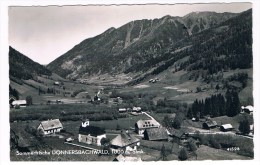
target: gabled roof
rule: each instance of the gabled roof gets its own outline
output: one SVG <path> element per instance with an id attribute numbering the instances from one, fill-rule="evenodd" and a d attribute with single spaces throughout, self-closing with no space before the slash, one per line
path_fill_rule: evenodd
<path id="1" fill-rule="evenodd" d="M 215 121 L 209 120 L 205 122 L 202 124 L 206 124 L 208 128 L 209 127 L 213 127 L 217 126 L 217 122 Z"/>
<path id="2" fill-rule="evenodd" d="M 234 127 L 230 124 L 224 124 L 220 126 L 224 129 L 232 129 Z"/>
<path id="3" fill-rule="evenodd" d="M 117 156 L 113 161 L 126 162 L 135 162 L 142 161 L 140 157 L 136 157 L 124 156 L 121 154 Z"/>
<path id="4" fill-rule="evenodd" d="M 97 136 L 102 135 L 106 133 L 104 129 L 99 127 L 93 126 L 88 126 L 84 127 L 80 126 L 79 130 L 79 134 L 88 135 L 90 134 L 92 136 Z"/>
<path id="5" fill-rule="evenodd" d="M 136 122 L 137 125 L 139 129 L 146 128 L 155 128 L 160 126 L 160 125 L 156 120 L 150 119 L 152 120 L 140 120 Z"/>
<path id="6" fill-rule="evenodd" d="M 180 130 L 174 129 L 172 129 L 169 131 L 171 135 L 176 137 L 181 138 L 185 133 L 185 132 Z"/>
<path id="7" fill-rule="evenodd" d="M 250 105 L 249 105 L 245 107 L 242 106 L 242 109 L 246 109 L 250 111 L 251 112 L 255 111 L 254 110 L 254 107 Z"/>
<path id="8" fill-rule="evenodd" d="M 110 143 L 115 146 L 122 147 L 128 146 L 135 143 L 139 142 L 140 140 L 132 135 L 127 133 L 122 133 L 116 137 L 113 139 L 112 139 Z"/>
<path id="9" fill-rule="evenodd" d="M 59 119 L 54 119 L 52 120 L 42 121 L 41 124 L 43 128 L 45 131 L 48 130 L 60 128 L 64 128 L 63 127 Z"/>
<path id="10" fill-rule="evenodd" d="M 156 128 L 146 129 L 144 135 L 145 133 L 145 137 L 147 135 L 148 140 L 163 140 L 168 139 L 168 136 L 166 128 L 162 127 L 158 128 Z"/>
<path id="11" fill-rule="evenodd" d="M 22 105 L 27 104 L 26 100 L 14 100 L 12 103 L 12 105 Z"/>

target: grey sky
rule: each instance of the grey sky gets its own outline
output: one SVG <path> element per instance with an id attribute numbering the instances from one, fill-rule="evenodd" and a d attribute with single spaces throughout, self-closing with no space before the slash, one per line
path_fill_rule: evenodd
<path id="1" fill-rule="evenodd" d="M 133 20 L 148 19 L 160 18 L 166 15 L 177 16 L 183 16 L 191 12 L 196 11 L 232 12 L 237 13 L 247 10 L 252 7 L 251 3 L 230 3 L 222 4 L 220 3 L 216 4 L 187 4 L 165 5 L 140 5 L 102 6 L 65 6 L 61 7 L 57 6 L 39 7 L 9 7 L 9 44 L 22 53 L 34 60 L 42 64 L 47 64 L 66 52 L 83 40 L 97 35 L 103 32 L 107 29 L 111 27 L 117 28 Z"/>

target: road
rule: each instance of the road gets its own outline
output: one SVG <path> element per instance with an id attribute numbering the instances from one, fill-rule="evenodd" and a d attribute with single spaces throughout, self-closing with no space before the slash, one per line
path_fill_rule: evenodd
<path id="1" fill-rule="evenodd" d="M 203 134 L 221 134 L 230 135 L 234 135 L 244 137 L 249 139 L 253 139 L 253 137 L 241 135 L 236 134 L 233 132 L 229 132 L 215 131 L 207 130 L 199 128 L 185 126 L 185 127 L 182 128 L 188 128 L 194 130 L 194 132 L 189 132 L 189 134 L 196 134 L 195 131 L 198 131 Z"/>

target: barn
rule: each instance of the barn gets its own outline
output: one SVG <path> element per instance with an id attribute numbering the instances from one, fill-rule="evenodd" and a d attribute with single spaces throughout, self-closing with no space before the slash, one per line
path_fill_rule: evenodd
<path id="1" fill-rule="evenodd" d="M 205 129 L 210 129 L 218 127 L 217 126 L 217 122 L 216 121 L 208 120 L 202 124 L 202 128 Z"/>
<path id="2" fill-rule="evenodd" d="M 120 113 L 124 113 L 128 111 L 127 110 L 126 108 L 119 108 L 118 112 Z"/>
<path id="3" fill-rule="evenodd" d="M 148 120 L 140 120 L 135 123 L 135 129 L 136 133 L 138 133 L 140 135 L 144 133 L 145 129 L 155 128 L 159 128 L 161 126 L 156 120 L 152 119 Z"/>
<path id="4" fill-rule="evenodd" d="M 158 128 L 154 128 L 146 129 L 144 132 L 144 138 L 145 140 L 158 141 L 168 140 L 168 136 L 167 131 L 165 127 L 160 127 Z"/>
<path id="5" fill-rule="evenodd" d="M 11 105 L 13 106 L 11 107 L 16 107 L 17 106 L 22 107 L 26 107 L 27 105 L 27 101 L 25 100 L 16 100 L 12 101 Z"/>
<path id="6" fill-rule="evenodd" d="M 96 146 L 101 146 L 101 139 L 106 138 L 106 133 L 104 129 L 99 127 L 94 126 L 90 126 L 88 120 L 87 120 L 83 122 L 79 129 L 79 131 L 78 138 L 79 142 L 89 144 L 98 145 Z"/>
<path id="7" fill-rule="evenodd" d="M 188 137 L 188 133 L 183 132 L 185 131 L 175 129 L 171 129 L 169 130 L 170 134 L 170 135 L 173 139 L 173 141 L 179 144 L 182 144 L 186 142 Z"/>
<path id="8" fill-rule="evenodd" d="M 230 124 L 224 124 L 220 126 L 220 131 L 221 131 L 225 132 L 230 131 L 234 129 L 232 125 Z"/>

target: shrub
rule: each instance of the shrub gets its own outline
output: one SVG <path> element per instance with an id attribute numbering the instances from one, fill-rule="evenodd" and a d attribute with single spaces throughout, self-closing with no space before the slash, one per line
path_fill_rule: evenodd
<path id="1" fill-rule="evenodd" d="M 178 158 L 182 161 L 189 159 L 188 158 L 188 153 L 186 149 L 187 148 L 182 148 L 179 154 Z"/>

